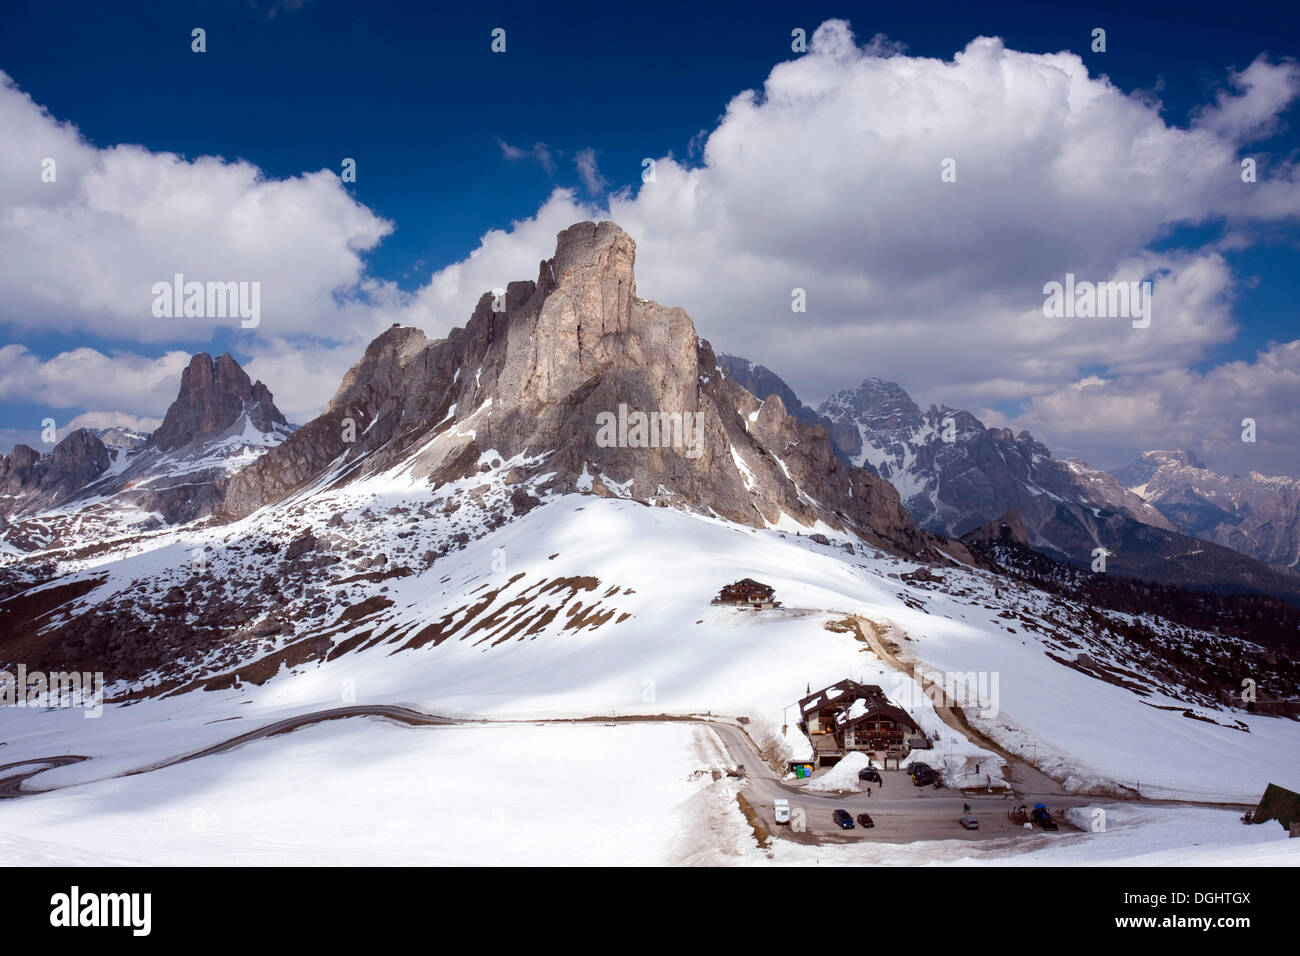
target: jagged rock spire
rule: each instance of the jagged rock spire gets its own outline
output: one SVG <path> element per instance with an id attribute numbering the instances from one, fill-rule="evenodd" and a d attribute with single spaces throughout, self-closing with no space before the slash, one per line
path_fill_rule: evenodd
<path id="1" fill-rule="evenodd" d="M 164 451 L 174 450 L 199 439 L 220 433 L 235 424 L 244 413 L 259 431 L 270 432 L 275 424 L 287 425 L 286 419 L 274 404 L 272 393 L 261 381 L 253 382 L 237 361 L 227 352 L 214 360 L 208 353 L 196 353 L 183 373 L 181 386 L 176 399 L 169 408 L 162 424 L 150 437 L 149 444 Z"/>

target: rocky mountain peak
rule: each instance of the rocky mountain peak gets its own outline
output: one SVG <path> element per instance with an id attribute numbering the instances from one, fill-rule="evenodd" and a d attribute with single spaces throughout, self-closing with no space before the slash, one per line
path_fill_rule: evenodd
<path id="1" fill-rule="evenodd" d="M 260 381 L 254 383 L 232 355 L 225 353 L 214 360 L 208 353 L 196 353 L 182 375 L 181 386 L 176 399 L 168 409 L 161 426 L 150 436 L 149 444 L 163 451 L 178 449 L 198 439 L 217 435 L 232 427 L 245 415 L 258 431 L 271 432 L 275 425 L 287 426 L 287 421 L 275 405 L 271 391 Z"/>
<path id="2" fill-rule="evenodd" d="M 392 468 L 434 486 L 493 469 L 493 462 L 513 462 L 507 479 L 520 503 L 569 492 L 612 495 L 719 516 L 758 527 L 794 522 L 809 528 L 819 522 L 900 552 L 937 554 L 933 539 L 912 525 L 890 485 L 837 459 L 824 432 L 789 415 L 780 395 L 765 404 L 720 371 L 720 364 L 685 312 L 636 297 L 634 241 L 617 224 L 584 222 L 560 231 L 553 256 L 540 262 L 537 281 L 521 280 L 482 297 L 465 327 L 452 330 L 444 340 L 428 341 L 417 329 L 390 328 L 374 341 L 345 379 L 326 412 L 231 480 L 221 513 L 239 517 L 296 490 L 330 469 L 354 478 Z M 357 424 L 355 440 L 347 439 L 346 417 Z"/>
<path id="3" fill-rule="evenodd" d="M 1113 471 L 1113 476 L 1128 488 L 1140 488 L 1148 484 L 1157 473 L 1163 469 L 1172 469 L 1177 470 L 1186 468 L 1205 469 L 1204 464 L 1189 449 L 1171 449 L 1167 450 L 1150 450 L 1145 452 L 1136 460 L 1127 465 Z"/>
<path id="4" fill-rule="evenodd" d="M 635 296 L 635 242 L 621 227 L 610 221 L 577 223 L 558 233 L 555 252 L 549 264 L 556 285 L 588 286 L 594 283 L 615 296 L 610 302 L 614 313 L 625 313 L 624 303 Z"/>
<path id="5" fill-rule="evenodd" d="M 1113 479 L 1079 461 L 1063 462 L 1027 431 L 988 426 L 967 411 L 933 403 L 924 412 L 900 385 L 878 378 L 867 378 L 857 387 L 837 392 L 818 409 L 832 422 L 831 434 L 841 449 L 861 449 L 850 459 L 894 483 L 911 515 L 925 530 L 962 536 L 1016 509 L 1019 521 L 1034 546 L 1069 557 L 1098 539 L 1106 515 L 1116 513 L 1163 529 L 1170 527 L 1162 515 Z"/>
<path id="6" fill-rule="evenodd" d="M 14 444 L 10 454 L 6 456 L 0 455 L 0 480 L 9 480 L 17 485 L 27 481 L 40 458 L 40 453 L 34 449 L 22 443 Z"/>
<path id="7" fill-rule="evenodd" d="M 70 433 L 53 448 L 51 455 L 51 473 L 61 481 L 67 481 L 79 487 L 87 483 L 107 469 L 111 461 L 108 450 L 98 436 L 89 429 L 81 428 Z"/>
<path id="8" fill-rule="evenodd" d="M 858 387 L 840 390 L 825 401 L 818 411 L 834 419 L 850 417 L 878 428 L 894 428 L 920 421 L 922 413 L 920 408 L 899 384 L 872 377 L 865 379 Z"/>
<path id="9" fill-rule="evenodd" d="M 1155 450 L 1144 452 L 1141 458 L 1157 465 L 1170 464 L 1202 469 L 1207 466 L 1189 449 L 1172 449 L 1170 450 Z"/>
<path id="10" fill-rule="evenodd" d="M 1162 513 L 1179 531 L 1232 548 L 1249 556 L 1293 571 L 1300 567 L 1300 483 L 1296 479 L 1252 473 L 1245 477 L 1222 475 L 1205 466 L 1189 449 L 1145 451 L 1137 460 L 1113 472 L 1116 479 Z"/>
<path id="11" fill-rule="evenodd" d="M 911 398 L 900 384 L 878 377 L 872 376 L 864 379 L 858 388 L 861 393 L 891 397 L 910 402 Z"/>
<path id="12" fill-rule="evenodd" d="M 787 413 L 807 424 L 822 427 L 831 438 L 833 451 L 847 464 L 851 464 L 860 450 L 856 429 L 837 430 L 836 423 L 804 404 L 786 382 L 769 369 L 744 358 L 725 354 L 717 354 L 717 366 L 749 393 L 760 399 L 775 395 L 779 396 Z"/>
<path id="13" fill-rule="evenodd" d="M 160 522 L 177 523 L 208 515 L 223 495 L 228 477 L 281 441 L 293 430 L 274 403 L 272 392 L 260 381 L 254 383 L 232 355 L 194 354 L 181 376 L 181 386 L 159 429 L 149 436 L 119 427 L 97 430 L 79 429 L 70 433 L 45 456 L 25 446 L 17 446 L 9 456 L 0 456 L 0 517 L 33 516 L 75 500 L 115 501 L 96 512 L 96 518 L 119 528 L 151 529 Z M 73 521 L 64 514 L 52 519 L 54 527 L 73 538 L 93 533 L 92 522 Z"/>
<path id="14" fill-rule="evenodd" d="M 400 377 L 408 360 L 429 345 L 429 340 L 421 330 L 394 324 L 369 343 L 361 359 L 345 375 L 337 391 L 327 406 L 327 413 L 355 403 L 358 392 L 370 388 L 397 388 L 394 376 Z"/>
<path id="15" fill-rule="evenodd" d="M 0 494 L 5 497 L 0 513 L 10 513 L 38 508 L 60 503 L 96 480 L 108 469 L 112 461 L 110 452 L 94 432 L 84 428 L 71 431 L 45 456 L 26 445 L 16 444 L 9 456 L 0 456 Z"/>
<path id="16" fill-rule="evenodd" d="M 130 451 L 142 447 L 147 441 L 148 435 L 130 429 L 119 427 L 111 427 L 96 430 L 96 434 L 109 450 Z"/>

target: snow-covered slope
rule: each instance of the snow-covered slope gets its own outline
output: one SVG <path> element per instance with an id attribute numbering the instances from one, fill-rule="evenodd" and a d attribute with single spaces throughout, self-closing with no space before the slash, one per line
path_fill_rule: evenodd
<path id="1" fill-rule="evenodd" d="M 779 839 L 760 847 L 738 805 L 732 781 L 713 782 L 708 771 L 729 765 L 715 733 L 682 723 L 416 728 L 371 720 L 325 723 L 219 755 L 152 772 L 9 801 L 0 813 L 0 865 L 514 865 L 839 865 L 1294 866 L 1300 864 L 1300 846 L 1277 826 L 1242 827 L 1234 811 L 1099 803 L 1071 814 L 1083 832 L 1029 834 L 975 843 L 960 839 L 806 845 Z M 1092 833 L 1097 810 L 1105 812 L 1106 830 Z"/>
<path id="2" fill-rule="evenodd" d="M 447 534 L 407 520 L 411 488 L 371 494 L 371 509 L 385 526 L 383 563 L 365 547 L 319 579 L 336 597 L 311 628 L 287 635 L 253 625 L 239 655 L 222 645 L 184 671 L 145 680 L 155 693 L 92 722 L 62 711 L 13 710 L 1 715 L 9 761 L 72 750 L 98 759 L 49 772 L 48 781 L 98 778 L 226 738 L 233 730 L 222 718 L 266 719 L 342 703 L 400 702 L 438 713 L 506 716 L 723 713 L 748 716 L 774 747 L 785 711 L 807 688 L 853 675 L 880 684 L 918 715 L 928 711 L 926 699 L 839 622 L 858 616 L 907 656 L 943 672 L 998 674 L 996 713 L 966 708 L 974 725 L 1074 786 L 1141 784 L 1142 793 L 1242 799 L 1256 797 L 1268 780 L 1300 786 L 1300 765 L 1287 766 L 1281 755 L 1300 752 L 1300 723 L 1221 710 L 1144 666 L 1104 625 L 1106 617 L 1032 591 L 1018 592 L 1001 578 L 956 566 L 905 581 L 919 567 L 894 558 L 620 500 L 587 496 L 562 496 L 474 541 L 450 559 L 417 569 L 407 563 Z M 186 580 L 190 553 L 205 537 L 171 532 L 134 552 L 89 559 L 80 574 L 100 584 L 85 599 L 102 602 L 110 592 L 129 597 L 141 579 Z M 225 578 L 221 548 L 296 536 L 280 514 L 263 513 L 206 534 L 214 549 L 203 574 Z M 783 609 L 759 613 L 709 604 L 719 587 L 745 575 L 774 586 Z M 345 530 L 356 518 L 343 499 L 323 497 L 302 506 L 301 522 L 338 512 Z M 1209 637 L 1153 620 L 1148 624 L 1172 641 L 1208 647 Z M 272 577 L 280 555 L 249 557 Z M 283 602 L 291 610 L 327 595 L 306 593 Z M 1073 666 L 1085 650 L 1091 665 Z"/>

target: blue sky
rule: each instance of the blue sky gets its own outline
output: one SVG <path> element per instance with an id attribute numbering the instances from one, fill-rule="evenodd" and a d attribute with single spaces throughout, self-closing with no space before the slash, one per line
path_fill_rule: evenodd
<path id="1" fill-rule="evenodd" d="M 610 195 L 636 198 L 644 157 L 673 157 L 684 171 L 709 165 L 702 146 L 735 95 L 763 86 L 776 64 L 798 58 L 790 48 L 790 31 L 842 17 L 863 46 L 877 33 L 904 47 L 905 57 L 950 60 L 977 36 L 999 36 L 1010 51 L 1078 53 L 1092 78 L 1104 73 L 1119 91 L 1159 100 L 1158 119 L 1183 129 L 1227 87 L 1231 71 L 1244 71 L 1263 53 L 1275 65 L 1300 51 L 1299 19 L 1282 7 L 1250 7 L 1249 16 L 1224 16 L 1222 3 L 1096 4 L 1053 9 L 1040 3 L 969 5 L 913 3 L 887 10 L 876 4 L 474 4 L 304 2 L 64 4 L 10 1 L 0 39 L 0 71 L 56 121 L 73 124 L 91 148 L 139 143 L 148 153 L 243 160 L 271 181 L 290 180 L 356 158 L 358 181 L 341 188 L 392 231 L 357 250 L 362 276 L 387 288 L 386 299 L 418 296 L 433 274 L 480 250 L 484 234 L 537 216 L 563 187 L 574 206 L 609 211 Z M 897 379 L 921 400 L 947 401 L 1027 426 L 1055 446 L 1114 465 L 1128 452 L 1163 436 L 1158 423 L 1123 442 L 1071 430 L 1050 394 L 1097 372 L 1128 384 L 1117 391 L 1133 400 L 1141 378 L 1162 372 L 1159 355 L 1122 367 L 1082 357 L 1068 369 L 1025 376 L 1025 390 L 980 387 L 967 369 L 930 374 L 914 353 L 883 354 L 864 346 L 851 363 L 821 370 L 814 355 L 790 356 L 779 333 L 768 341 L 701 312 L 711 300 L 682 286 L 678 303 L 642 275 L 641 295 L 687 306 L 701 331 L 719 346 L 772 366 L 812 401 L 872 374 Z M 1293 304 L 1300 296 L 1294 216 L 1235 223 L 1209 203 L 1185 224 L 1166 214 L 1130 225 L 1135 251 L 1217 250 L 1232 273 L 1230 315 L 1214 319 L 1232 331 L 1169 347 L 1165 368 L 1183 367 L 1203 375 L 1295 337 Z M 173 351 L 230 350 L 256 367 L 260 341 L 233 329 L 214 329 L 208 338 L 142 334 L 120 321 L 34 321 L 0 304 L 1 343 L 22 345 L 27 359 L 42 362 L 79 348 L 155 361 Z M 32 433 L 47 413 L 64 423 L 79 413 L 121 411 L 148 417 L 150 408 L 26 401 L 12 385 L 0 394 L 0 429 L 10 439 Z M 1241 144 L 1277 169 L 1298 151 L 1295 100 L 1282 97 L 1273 123 Z M 296 384 L 269 379 L 275 360 L 309 336 L 359 355 L 336 314 L 282 338 L 262 362 L 277 399 Z M 589 190 L 575 165 L 582 151 L 591 151 L 605 185 Z M 1188 425 L 1171 412 L 1168 443 L 1188 443 Z M 493 27 L 507 29 L 507 53 L 489 51 Z M 190 29 L 207 31 L 207 53 L 190 52 Z M 1091 30 L 1107 29 L 1107 52 L 1089 52 Z M 845 112 L 844 125 L 875 106 L 870 97 Z M 1277 471 L 1288 458 L 1277 446 L 1267 464 Z M 850 310 L 827 324 L 825 331 L 853 320 Z M 356 300 L 343 276 L 335 293 Z M 551 250 L 536 246 L 533 262 Z"/>

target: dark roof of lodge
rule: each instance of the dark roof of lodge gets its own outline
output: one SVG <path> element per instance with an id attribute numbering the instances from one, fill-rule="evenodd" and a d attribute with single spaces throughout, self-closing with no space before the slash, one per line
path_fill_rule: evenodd
<path id="1" fill-rule="evenodd" d="M 857 716 L 846 719 L 848 713 L 839 715 L 836 721 L 838 727 L 847 730 L 865 721 L 885 719 L 899 723 L 915 731 L 919 731 L 919 727 L 907 711 L 887 701 L 878 702 L 873 700 L 868 700 L 865 711 Z"/>
<path id="2" fill-rule="evenodd" d="M 725 586 L 722 590 L 723 594 L 730 591 L 759 591 L 770 595 L 774 593 L 774 589 L 770 586 L 761 583 L 749 578 L 745 578 Z"/>
<path id="3" fill-rule="evenodd" d="M 859 698 L 869 699 L 878 697 L 884 699 L 884 691 L 877 685 L 865 685 L 849 679 L 844 679 L 803 698 L 799 701 L 800 714 L 802 718 L 814 708 L 819 709 L 827 704 L 843 702 L 848 705 L 853 700 Z"/>
<path id="4" fill-rule="evenodd" d="M 889 701 L 879 685 L 865 685 L 849 679 L 844 679 L 805 697 L 799 703 L 801 719 L 810 713 L 831 706 L 843 707 L 834 719 L 838 730 L 846 730 L 868 720 L 890 720 L 916 731 L 921 729 L 907 711 Z M 860 701 L 863 705 L 860 712 L 851 716 L 855 704 Z"/>

